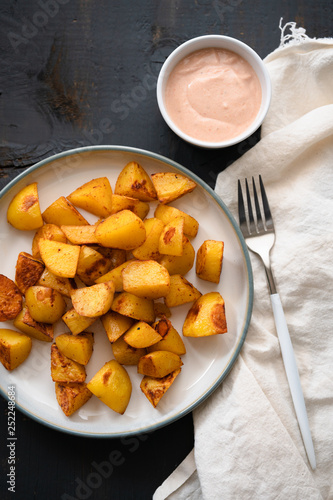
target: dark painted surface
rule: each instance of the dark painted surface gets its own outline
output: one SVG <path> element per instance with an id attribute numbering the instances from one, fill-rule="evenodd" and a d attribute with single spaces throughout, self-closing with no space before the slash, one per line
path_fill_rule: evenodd
<path id="1" fill-rule="evenodd" d="M 126 145 L 153 151 L 173 159 L 196 173 L 213 187 L 217 174 L 256 143 L 259 138 L 259 132 L 238 146 L 218 151 L 200 150 L 185 143 L 173 134 L 164 123 L 158 110 L 155 93 L 158 72 L 167 55 L 182 42 L 199 35 L 217 33 L 235 37 L 249 44 L 263 58 L 280 44 L 279 22 L 281 17 L 305 27 L 310 37 L 332 36 L 332 4 L 330 0 L 313 1 L 215 0 L 108 1 L 50 0 L 0 0 L 0 188 L 27 167 L 57 152 L 91 144 Z M 1 438 L 0 450 L 1 464 L 1 498 L 34 499 L 80 499 L 141 500 L 149 499 L 156 488 L 183 459 L 193 447 L 193 427 L 191 415 L 149 435 L 122 440 L 94 440 L 69 436 L 47 428 L 16 411 L 17 444 L 16 449 L 16 494 L 7 492 L 8 457 L 5 437 Z M 7 436 L 7 403 L 1 398 L 0 419 L 2 436 Z"/>

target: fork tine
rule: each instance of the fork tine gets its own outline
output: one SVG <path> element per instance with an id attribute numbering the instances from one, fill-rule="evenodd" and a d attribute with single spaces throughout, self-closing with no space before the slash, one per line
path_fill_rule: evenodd
<path id="1" fill-rule="evenodd" d="M 244 203 L 243 195 L 240 180 L 238 180 L 238 211 L 239 221 L 239 225 L 242 226 L 245 224 L 246 224 L 246 219 Z"/>
<path id="2" fill-rule="evenodd" d="M 246 193 L 248 209 L 249 225 L 249 230 L 250 234 L 253 234 L 257 232 L 253 215 L 252 205 L 251 200 L 249 188 L 247 179 L 245 179 Z"/>
<path id="3" fill-rule="evenodd" d="M 272 229 L 274 229 L 274 226 L 272 217 L 269 205 L 261 175 L 259 175 L 259 180 L 262 199 L 264 212 L 265 216 L 265 222 L 266 228 L 267 230 Z"/>
<path id="4" fill-rule="evenodd" d="M 256 186 L 255 184 L 254 177 L 252 177 L 253 192 L 255 205 L 256 214 L 257 222 L 257 226 L 258 232 L 264 230 L 264 226 L 261 213 L 259 202 L 257 194 Z"/>

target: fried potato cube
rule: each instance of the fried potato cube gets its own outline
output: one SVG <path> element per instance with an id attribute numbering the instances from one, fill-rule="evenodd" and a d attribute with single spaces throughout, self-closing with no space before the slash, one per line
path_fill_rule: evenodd
<path id="1" fill-rule="evenodd" d="M 170 290 L 168 294 L 165 298 L 165 304 L 169 307 L 173 307 L 194 301 L 202 295 L 200 291 L 193 286 L 195 285 L 192 284 L 182 276 L 178 274 L 170 276 Z"/>
<path id="2" fill-rule="evenodd" d="M 129 329 L 124 335 L 124 339 L 126 343 L 135 348 L 146 348 L 162 340 L 162 336 L 153 328 L 147 323 L 142 321 L 139 321 L 129 328 Z"/>
<path id="3" fill-rule="evenodd" d="M 117 413 L 124 414 L 130 400 L 132 390 L 132 386 L 130 378 L 125 368 L 119 364 L 116 360 L 111 360 L 104 365 L 96 374 L 87 385 L 88 389 L 104 403 Z"/>
<path id="4" fill-rule="evenodd" d="M 195 260 L 195 251 L 189 239 L 185 236 L 183 236 L 183 250 L 181 256 L 169 255 L 163 255 L 157 260 L 161 265 L 167 269 L 170 275 L 177 274 L 184 275 L 188 273 L 192 268 Z"/>
<path id="5" fill-rule="evenodd" d="M 76 335 L 82 332 L 89 327 L 95 322 L 97 318 L 93 317 L 88 317 L 80 315 L 74 308 L 70 308 L 62 317 L 62 319 L 66 325 L 73 335 Z"/>
<path id="6" fill-rule="evenodd" d="M 111 343 L 115 342 L 118 338 L 122 336 L 134 323 L 134 319 L 122 315 L 114 311 L 110 311 L 101 317 L 101 321 L 106 332 L 108 338 Z"/>
<path id="7" fill-rule="evenodd" d="M 160 378 L 164 377 L 175 370 L 179 369 L 183 364 L 181 358 L 176 354 L 172 352 L 168 351 L 160 351 L 162 350 L 149 353 L 141 357 L 138 363 L 137 368 L 138 373 L 152 377 Z"/>
<path id="8" fill-rule="evenodd" d="M 55 382 L 55 388 L 56 398 L 60 407 L 66 416 L 69 417 L 85 404 L 91 397 L 92 393 L 87 387 L 86 383 L 63 383 Z"/>
<path id="9" fill-rule="evenodd" d="M 71 278 L 62 278 L 53 274 L 49 269 L 45 268 L 42 274 L 36 284 L 52 288 L 62 294 L 62 295 L 70 298 L 72 291 L 77 288 L 75 281 Z"/>
<path id="10" fill-rule="evenodd" d="M 52 324 L 38 322 L 33 319 L 30 314 L 27 305 L 25 304 L 22 309 L 22 310 L 16 317 L 13 322 L 13 325 L 18 329 L 24 333 L 32 337 L 42 341 L 49 342 L 53 342 L 54 333 L 54 329 Z"/>
<path id="11" fill-rule="evenodd" d="M 38 285 L 29 287 L 26 291 L 25 298 L 27 307 L 32 318 L 37 322 L 53 324 L 57 322 L 63 315 L 66 309 L 66 302 L 60 293 L 52 288 Z"/>
<path id="12" fill-rule="evenodd" d="M 173 207 L 169 205 L 162 204 L 158 204 L 156 208 L 154 213 L 155 217 L 161 220 L 165 225 L 169 223 L 173 218 L 181 216 L 184 220 L 184 234 L 192 238 L 196 236 L 199 228 L 199 224 L 197 220 L 185 212 L 184 212 L 177 208 Z"/>
<path id="13" fill-rule="evenodd" d="M 195 182 L 189 178 L 183 175 L 178 173 L 166 172 L 159 172 L 151 175 L 152 181 L 154 185 L 157 195 L 159 202 L 165 204 L 169 203 L 194 190 L 196 186 Z"/>
<path id="14" fill-rule="evenodd" d="M 43 220 L 48 224 L 54 224 L 60 227 L 62 225 L 83 225 L 88 224 L 88 222 L 73 205 L 72 203 L 63 196 L 61 196 L 48 207 L 42 214 Z"/>
<path id="15" fill-rule="evenodd" d="M 227 332 L 227 325 L 225 311 L 225 305 L 224 300 L 219 292 L 209 292 L 209 293 L 202 295 L 192 306 L 188 312 L 183 325 L 183 335 L 187 337 L 204 337 L 217 334 L 222 334 Z"/>
<path id="16" fill-rule="evenodd" d="M 95 284 L 95 280 L 108 272 L 111 264 L 109 260 L 96 250 L 86 245 L 81 245 L 80 251 L 76 273 L 82 282 L 87 285 L 91 285 Z"/>
<path id="17" fill-rule="evenodd" d="M 153 301 L 145 298 L 139 297 L 131 293 L 125 292 L 121 292 L 118 296 L 114 298 L 111 308 L 114 311 L 134 319 L 145 321 L 149 323 L 154 322 L 155 318 L 154 307 Z"/>
<path id="18" fill-rule="evenodd" d="M 117 249 L 104 247 L 97 245 L 91 245 L 91 247 L 103 255 L 109 261 L 110 265 L 110 270 L 115 268 L 124 263 L 127 259 L 127 253 L 125 250 L 121 249 Z"/>
<path id="19" fill-rule="evenodd" d="M 153 201 L 157 199 L 155 188 L 149 176 L 142 166 L 136 162 L 132 161 L 125 166 L 120 173 L 117 179 L 114 192 L 116 194 L 136 198 L 144 202 Z"/>
<path id="20" fill-rule="evenodd" d="M 26 360 L 29 355 L 31 350 L 32 344 L 31 338 L 28 336 L 10 329 L 6 329 L 0 328 L 0 360 L 3 365 L 7 370 L 11 371 L 17 367 Z"/>
<path id="21" fill-rule="evenodd" d="M 125 209 L 130 210 L 143 220 L 148 214 L 150 208 L 149 203 L 145 202 L 133 197 L 115 194 L 113 194 L 112 202 L 112 206 L 111 215 Z"/>
<path id="22" fill-rule="evenodd" d="M 169 223 L 165 225 L 161 233 L 159 241 L 159 251 L 163 256 L 163 254 L 176 256 L 181 256 L 183 252 L 183 235 L 184 219 L 181 217 L 177 217 L 172 219 Z"/>
<path id="23" fill-rule="evenodd" d="M 96 283 L 102 283 L 108 281 L 112 281 L 114 284 L 116 293 L 117 292 L 122 292 L 123 290 L 123 281 L 122 272 L 130 263 L 134 261 L 134 259 L 129 259 L 131 260 L 126 261 L 108 272 L 104 275 L 97 279 L 96 278 Z"/>
<path id="24" fill-rule="evenodd" d="M 68 226 L 62 225 L 61 228 L 62 231 L 70 243 L 74 245 L 93 244 L 97 244 L 98 242 L 95 233 L 96 225 L 83 225 L 79 226 L 67 225 Z"/>
<path id="25" fill-rule="evenodd" d="M 112 349 L 114 357 L 121 365 L 132 366 L 136 366 L 138 363 L 140 358 L 146 354 L 146 348 L 136 348 L 131 346 L 125 341 L 123 336 L 119 337 L 112 345 Z"/>
<path id="26" fill-rule="evenodd" d="M 71 193 L 67 198 L 73 205 L 97 216 L 103 218 L 110 215 L 112 207 L 112 189 L 109 181 L 107 177 L 100 177 L 92 180 L 84 184 Z"/>
<path id="27" fill-rule="evenodd" d="M 64 278 L 74 278 L 76 272 L 80 251 L 80 246 L 68 244 L 51 240 L 41 239 L 39 243 L 39 246 L 42 259 L 48 269 L 55 275 Z"/>
<path id="28" fill-rule="evenodd" d="M 167 318 L 163 318 L 153 325 L 154 329 L 161 335 L 161 340 L 154 344 L 148 347 L 148 352 L 152 352 L 158 350 L 165 351 L 169 351 L 174 353 L 180 356 L 186 354 L 186 348 L 182 339 L 178 332 Z"/>
<path id="29" fill-rule="evenodd" d="M 221 241 L 209 240 L 205 240 L 202 244 L 198 250 L 197 254 L 196 265 L 196 273 L 201 279 L 215 283 L 219 283 L 222 267 L 223 259 L 224 243 Z"/>
<path id="30" fill-rule="evenodd" d="M 100 245 L 107 247 L 117 248 L 125 250 L 132 250 L 143 244 L 146 238 L 146 231 L 143 222 L 139 217 L 129 210 L 123 210 L 110 216 L 97 224 L 95 231 L 95 235 Z"/>
<path id="31" fill-rule="evenodd" d="M 181 371 L 181 367 L 180 369 L 175 370 L 164 377 L 160 378 L 156 378 L 147 376 L 144 376 L 141 382 L 140 387 L 142 391 L 147 398 L 153 406 L 155 408 L 163 396 L 172 384 Z"/>
<path id="32" fill-rule="evenodd" d="M 71 297 L 73 306 L 79 315 L 87 317 L 95 318 L 107 313 L 111 306 L 114 295 L 114 285 L 112 281 L 108 281 L 108 282 L 96 284 L 88 287 L 79 288 L 73 291 Z"/>
<path id="33" fill-rule="evenodd" d="M 160 257 L 159 246 L 159 239 L 164 227 L 164 225 L 162 221 L 156 218 L 149 218 L 144 221 L 144 224 L 146 232 L 146 239 L 143 244 L 138 247 L 131 252 L 136 259 L 143 260 L 156 259 Z"/>
<path id="34" fill-rule="evenodd" d="M 64 333 L 56 337 L 55 341 L 56 345 L 62 354 L 74 361 L 82 365 L 87 365 L 90 359 L 93 352 L 94 337 L 92 333 L 86 332 L 75 335 L 68 333 Z"/>
<path id="35" fill-rule="evenodd" d="M 61 242 L 66 243 L 67 241 L 66 235 L 63 232 L 60 227 L 54 224 L 45 224 L 37 230 L 34 236 L 32 243 L 32 256 L 37 259 L 41 259 L 39 248 L 39 241 L 42 237 L 42 239 L 47 239 Z"/>
<path id="36" fill-rule="evenodd" d="M 43 272 L 45 268 L 45 264 L 40 260 L 35 258 L 28 253 L 24 252 L 20 252 L 17 261 L 16 266 L 15 281 L 22 294 L 24 295 L 27 289 L 31 286 L 35 285 L 39 279 Z"/>
<path id="37" fill-rule="evenodd" d="M 17 285 L 9 278 L 1 274 L 0 275 L 0 321 L 5 321 L 14 319 L 22 309 L 23 302 L 22 295 Z"/>
<path id="38" fill-rule="evenodd" d="M 40 208 L 37 182 L 34 182 L 23 188 L 16 194 L 9 204 L 7 212 L 7 221 L 15 228 L 21 230 L 35 230 L 43 225 L 43 221 Z"/>
<path id="39" fill-rule="evenodd" d="M 168 318 L 171 317 L 171 313 L 170 309 L 166 306 L 164 302 L 155 301 L 154 304 L 154 308 L 155 316 L 160 318 L 164 317 Z"/>
<path id="40" fill-rule="evenodd" d="M 52 344 L 51 349 L 51 377 L 54 382 L 60 382 L 64 383 L 73 382 L 81 383 L 85 381 L 86 375 L 85 367 L 77 362 L 70 359 L 60 352 L 56 344 Z"/>
<path id="41" fill-rule="evenodd" d="M 156 261 L 152 260 L 147 260 L 145 261 L 134 261 L 127 265 L 122 271 L 123 285 L 124 291 L 128 292 L 140 297 L 153 300 L 167 295 L 170 288 L 170 277 L 168 271 Z"/>

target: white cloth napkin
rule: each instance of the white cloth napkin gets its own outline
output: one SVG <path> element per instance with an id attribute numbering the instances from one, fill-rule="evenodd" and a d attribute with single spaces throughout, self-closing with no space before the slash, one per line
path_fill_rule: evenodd
<path id="1" fill-rule="evenodd" d="M 254 278 L 254 310 L 245 344 L 231 372 L 223 383 L 206 402 L 194 411 L 195 448 L 179 467 L 155 492 L 154 500 L 232 500 L 263 499 L 296 500 L 333 499 L 333 234 L 333 39 L 309 39 L 304 30 L 289 22 L 282 30 L 281 46 L 265 59 L 272 80 L 273 94 L 270 110 L 262 128 L 262 138 L 258 144 L 218 176 L 216 190 L 233 214 L 237 216 L 237 179 L 262 174 L 273 215 L 277 237 L 272 256 L 272 266 L 285 312 L 300 374 L 317 461 L 317 468 L 314 472 L 309 466 L 295 415 L 278 343 L 264 270 L 258 258 L 251 254 Z"/>

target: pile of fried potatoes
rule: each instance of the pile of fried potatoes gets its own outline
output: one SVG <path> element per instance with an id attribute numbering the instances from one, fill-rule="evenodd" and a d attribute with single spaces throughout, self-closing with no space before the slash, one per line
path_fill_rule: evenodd
<path id="1" fill-rule="evenodd" d="M 184 337 L 201 337 L 225 333 L 227 329 L 224 300 L 218 291 L 203 294 L 184 277 L 196 262 L 197 277 L 217 284 L 220 280 L 224 246 L 223 241 L 205 240 L 196 253 L 190 240 L 197 236 L 199 224 L 192 216 L 169 204 L 195 189 L 197 183 L 180 173 L 160 172 L 149 176 L 141 165 L 132 161 L 121 170 L 113 190 L 107 177 L 96 178 L 79 187 L 66 197 L 62 196 L 53 202 L 42 212 L 40 207 L 37 182 L 31 183 L 19 191 L 9 204 L 7 218 L 9 224 L 22 231 L 34 231 L 31 253 L 20 252 L 17 259 L 14 281 L 0 274 L 0 321 L 11 321 L 16 329 L 0 328 L 0 360 L 7 370 L 13 370 L 28 358 L 32 345 L 32 339 L 51 343 L 51 377 L 55 384 L 56 399 L 66 416 L 70 416 L 94 395 L 116 412 L 123 414 L 130 400 L 132 389 L 131 381 L 125 366 L 136 365 L 138 373 L 143 375 L 140 388 L 151 404 L 155 407 L 181 371 L 186 350 L 183 339 L 172 325 L 172 308 L 189 303 L 188 313 L 184 321 L 182 333 Z M 99 317 L 111 344 L 114 358 L 103 365 L 87 384 L 86 380 L 86 367 L 93 353 L 94 335 L 89 329 Z M 90 224 L 78 210 L 81 209 L 96 216 L 96 223 Z M 64 333 L 54 336 L 54 327 L 61 321 L 68 328 Z M 152 202 L 156 205 L 153 217 L 147 218 Z"/>

